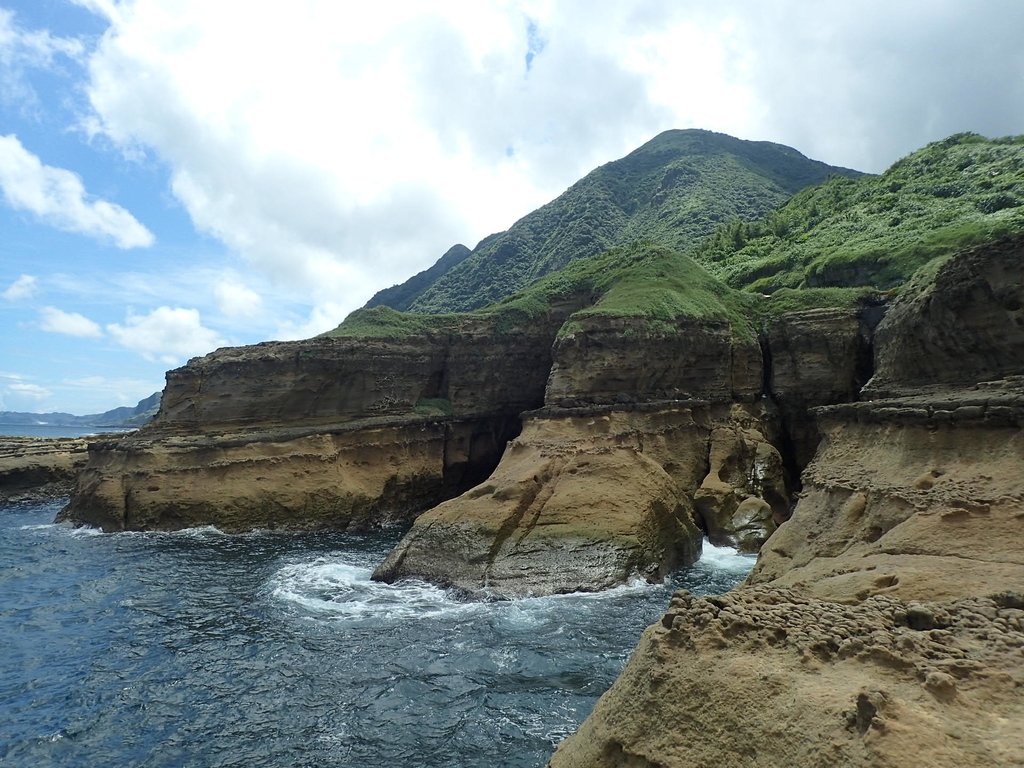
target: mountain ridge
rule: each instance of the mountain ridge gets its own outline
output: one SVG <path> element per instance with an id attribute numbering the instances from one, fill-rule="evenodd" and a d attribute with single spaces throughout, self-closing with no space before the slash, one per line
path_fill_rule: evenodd
<path id="1" fill-rule="evenodd" d="M 429 269 L 372 297 L 365 307 L 381 306 L 432 314 L 477 309 L 512 294 L 568 264 L 643 238 L 684 252 L 732 217 L 754 218 L 766 215 L 799 190 L 836 174 L 858 178 L 862 173 L 809 159 L 796 149 L 771 142 L 748 141 L 710 131 L 690 129 L 665 131 L 627 155 L 596 168 L 551 201 L 516 221 L 508 230 L 484 237 L 471 252 L 450 259 L 451 250 Z"/>
<path id="2" fill-rule="evenodd" d="M 162 393 L 158 391 L 140 401 L 134 406 L 122 406 L 98 414 L 78 415 L 61 412 L 36 413 L 32 412 L 0 411 L 0 424 L 14 426 L 44 425 L 49 426 L 111 427 L 140 426 L 146 423 L 155 416 L 159 407 Z"/>

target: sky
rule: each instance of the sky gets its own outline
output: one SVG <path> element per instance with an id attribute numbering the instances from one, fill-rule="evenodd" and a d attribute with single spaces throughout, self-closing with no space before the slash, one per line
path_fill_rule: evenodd
<path id="1" fill-rule="evenodd" d="M 1024 3 L 1017 0 L 733 0 L 538 0 L 356 3 L 318 0 L 0 0 L 0 410 L 96 413 L 140 400 L 163 386 L 164 372 L 221 346 L 307 337 L 332 328 L 374 293 L 428 267 L 456 242 L 471 246 L 556 196 L 584 174 L 671 128 L 707 128 L 747 139 L 777 141 L 832 164 L 876 172 L 928 142 L 968 129 L 991 137 L 1024 133 Z"/>

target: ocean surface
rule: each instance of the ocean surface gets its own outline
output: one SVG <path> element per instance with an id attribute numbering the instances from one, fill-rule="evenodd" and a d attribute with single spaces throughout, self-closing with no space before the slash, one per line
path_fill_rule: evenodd
<path id="1" fill-rule="evenodd" d="M 14 425 L 0 424 L 0 436 L 22 436 L 48 438 L 65 437 L 82 437 L 105 433 L 122 433 L 130 430 L 122 428 L 89 426 L 85 427 L 67 426 L 41 424 L 25 425 Z"/>
<path id="2" fill-rule="evenodd" d="M 697 594 L 725 591 L 744 577 L 754 560 L 707 544 L 701 562 L 666 585 L 635 584 L 597 595 L 575 595 L 501 602 L 466 602 L 424 583 L 381 585 L 368 581 L 372 569 L 399 538 L 398 532 L 370 535 L 257 533 L 229 536 L 209 527 L 175 533 L 108 534 L 50 524 L 61 504 L 0 505 L 0 765 L 30 768 L 54 766 L 223 766 L 494 767 L 543 766 L 556 744 L 575 729 L 624 665 L 643 628 L 661 616 L 673 588 L 684 586 Z"/>

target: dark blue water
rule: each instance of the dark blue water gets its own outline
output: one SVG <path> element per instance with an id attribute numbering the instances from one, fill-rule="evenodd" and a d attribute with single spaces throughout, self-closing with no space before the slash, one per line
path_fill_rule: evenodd
<path id="1" fill-rule="evenodd" d="M 579 595 L 495 603 L 464 603 L 427 584 L 377 585 L 367 579 L 398 535 L 297 534 L 263 533 L 229 537 L 209 528 L 170 534 L 104 534 L 49 524 L 60 505 L 0 506 L 0 764 L 7 766 L 413 766 L 543 766 L 555 744 L 576 728 L 623 666 L 642 629 L 661 614 L 675 585 L 703 593 L 726 590 L 745 575 L 753 560 L 709 547 L 704 560 L 669 586 L 630 586 L 596 596 Z"/>

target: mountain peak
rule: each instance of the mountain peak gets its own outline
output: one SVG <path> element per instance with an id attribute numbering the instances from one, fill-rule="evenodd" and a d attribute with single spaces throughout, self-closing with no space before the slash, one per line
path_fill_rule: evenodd
<path id="1" fill-rule="evenodd" d="M 402 284 L 376 294 L 366 306 L 386 305 L 396 309 L 430 313 L 471 310 L 492 303 L 577 260 L 593 257 L 613 247 L 644 239 L 682 251 L 688 250 L 731 218 L 760 218 L 803 188 L 837 174 L 854 176 L 860 173 L 809 159 L 793 148 L 769 142 L 753 142 L 702 129 L 675 129 L 664 131 L 624 157 L 602 165 L 571 186 L 564 194 L 516 222 L 509 230 L 484 239 L 470 252 L 448 253 L 432 267 Z"/>

